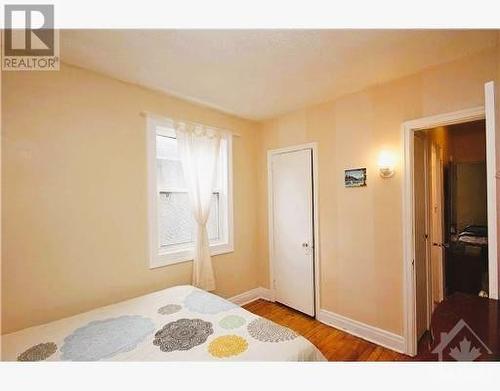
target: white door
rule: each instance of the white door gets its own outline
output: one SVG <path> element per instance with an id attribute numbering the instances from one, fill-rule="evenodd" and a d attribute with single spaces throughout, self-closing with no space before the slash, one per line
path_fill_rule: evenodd
<path id="1" fill-rule="evenodd" d="M 428 316 L 429 312 L 428 301 L 429 294 L 428 285 L 427 248 L 426 216 L 427 212 L 426 204 L 427 192 L 426 179 L 427 175 L 426 154 L 426 145 L 424 136 L 416 134 L 414 138 L 414 212 L 415 219 L 414 236 L 414 247 L 415 251 L 414 258 L 415 277 L 416 287 L 416 317 L 417 339 L 419 339 L 428 328 Z"/>
<path id="2" fill-rule="evenodd" d="M 314 272 L 313 203 L 312 152 L 311 148 L 289 152 L 279 153 L 271 155 L 271 192 L 272 202 L 271 209 L 272 217 L 271 221 L 272 239 L 271 245 L 275 296 L 275 300 L 290 307 L 314 317 Z"/>
<path id="3" fill-rule="evenodd" d="M 496 146 L 500 144 L 500 140 L 497 141 L 495 122 L 496 122 L 495 97 L 495 83 L 492 81 L 485 84 L 485 109 L 486 131 L 486 152 L 487 174 L 487 194 L 488 256 L 489 293 L 489 297 L 495 299 L 499 299 L 499 291 L 500 269 L 498 266 L 497 229 L 497 191 L 497 177 Z M 500 112 L 497 117 L 500 118 Z"/>
<path id="4" fill-rule="evenodd" d="M 431 251 L 431 260 L 430 265 L 431 269 L 432 289 L 432 301 L 431 312 L 444 298 L 444 247 L 443 243 L 444 219 L 444 212 L 443 214 L 444 203 L 443 164 L 441 154 L 441 150 L 440 145 L 432 144 L 431 149 L 431 240 L 432 244 Z"/>

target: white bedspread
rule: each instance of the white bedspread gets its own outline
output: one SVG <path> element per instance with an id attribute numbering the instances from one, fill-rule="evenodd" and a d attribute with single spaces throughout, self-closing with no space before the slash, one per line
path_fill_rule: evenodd
<path id="1" fill-rule="evenodd" d="M 100 360 L 123 361 L 190 361 L 213 360 L 258 361 L 323 361 L 324 357 L 314 345 L 291 330 L 259 317 L 224 299 L 190 286 L 177 286 L 116 304 L 100 308 L 78 315 L 2 336 L 2 360 L 35 361 L 39 360 L 56 361 L 93 361 Z"/>

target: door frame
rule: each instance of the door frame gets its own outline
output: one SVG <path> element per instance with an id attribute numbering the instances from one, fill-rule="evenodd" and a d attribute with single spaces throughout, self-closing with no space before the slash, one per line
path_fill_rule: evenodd
<path id="1" fill-rule="evenodd" d="M 318 146 L 317 142 L 309 143 L 270 150 L 267 153 L 268 193 L 268 230 L 269 252 L 269 275 L 270 277 L 269 284 L 273 301 L 275 297 L 274 266 L 274 239 L 273 231 L 274 215 L 273 200 L 272 161 L 273 156 L 279 155 L 279 154 L 304 150 L 312 150 L 312 187 L 313 195 L 312 199 L 313 215 L 313 259 L 314 297 L 314 305 L 315 319 L 318 315 L 320 310 L 320 267 L 319 222 L 319 207 L 318 174 Z"/>
<path id="2" fill-rule="evenodd" d="M 413 237 L 414 217 L 413 164 L 413 143 L 415 131 L 479 120 L 486 118 L 484 105 L 472 108 L 412 120 L 402 123 L 402 139 L 403 143 L 402 156 L 403 177 L 402 187 L 403 251 L 403 295 L 404 317 L 403 332 L 405 353 L 412 356 L 416 355 L 417 351 L 416 322 L 416 294 L 414 260 L 414 241 Z M 495 135 L 491 135 L 491 127 L 486 126 L 487 173 L 488 201 L 488 227 L 489 279 L 491 298 L 498 298 L 498 276 L 490 270 L 498 270 L 497 247 L 497 225 L 496 214 L 490 213 L 496 210 L 496 174 L 495 158 L 496 154 Z M 492 197 L 491 188 L 495 193 Z M 492 168 L 494 175 L 490 175 Z"/>

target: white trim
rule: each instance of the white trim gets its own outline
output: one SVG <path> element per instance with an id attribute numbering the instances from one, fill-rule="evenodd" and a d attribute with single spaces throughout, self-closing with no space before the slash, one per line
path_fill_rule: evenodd
<path id="1" fill-rule="evenodd" d="M 156 257 L 151 258 L 150 265 L 150 269 L 153 269 L 170 265 L 180 263 L 186 262 L 193 261 L 194 255 L 192 246 L 186 247 L 181 247 L 175 250 L 165 251 L 162 252 L 161 249 L 156 255 Z M 234 248 L 232 243 L 211 243 L 209 247 L 210 247 L 210 255 L 215 256 L 229 253 L 234 252 Z"/>
<path id="2" fill-rule="evenodd" d="M 499 300 L 499 274 L 498 276 L 499 268 L 497 254 L 498 250 L 497 245 L 497 189 L 496 135 L 495 112 L 495 83 L 492 81 L 485 84 L 485 107 L 486 129 L 486 145 L 487 179 L 487 210 L 488 232 L 488 264 L 489 286 L 489 297 L 495 299 Z"/>
<path id="3" fill-rule="evenodd" d="M 230 130 L 218 127 L 219 126 L 211 125 L 206 123 L 194 122 L 196 121 L 181 120 L 179 119 L 175 120 L 171 117 L 158 114 L 146 111 L 139 113 L 142 117 L 154 119 L 154 120 L 168 124 L 170 127 L 174 127 L 175 122 L 182 122 L 197 125 L 207 126 L 218 130 L 224 133 L 228 133 L 235 137 L 241 137 L 240 133 Z"/>
<path id="4" fill-rule="evenodd" d="M 259 287 L 242 293 L 227 299 L 237 305 L 242 306 L 249 303 L 259 299 L 263 299 L 269 301 L 274 301 L 271 291 L 268 288 Z"/>
<path id="5" fill-rule="evenodd" d="M 267 153 L 268 197 L 268 223 L 269 257 L 269 269 L 270 277 L 269 284 L 271 293 L 274 302 L 275 295 L 274 286 L 274 276 L 273 245 L 274 241 L 273 234 L 273 211 L 272 178 L 271 162 L 272 156 L 283 153 L 309 149 L 312 151 L 313 203 L 313 213 L 314 235 L 313 245 L 314 251 L 314 276 L 315 316 L 317 317 L 320 310 L 320 258 L 319 213 L 319 183 L 318 150 L 318 146 L 317 142 L 310 143 L 270 150 Z"/>
<path id="6" fill-rule="evenodd" d="M 484 106 L 479 106 L 473 108 L 465 109 L 453 112 L 424 117 L 404 122 L 402 127 L 405 129 L 410 129 L 414 131 L 428 129 L 440 126 L 446 126 L 484 119 L 485 115 Z"/>
<path id="7" fill-rule="evenodd" d="M 469 109 L 407 121 L 402 124 L 402 132 L 403 146 L 401 159 L 403 168 L 402 195 L 403 252 L 403 290 L 404 320 L 403 335 L 405 343 L 404 352 L 413 356 L 417 354 L 415 293 L 414 256 L 413 223 L 414 217 L 413 172 L 413 140 L 415 131 L 484 119 L 485 115 L 485 108 L 482 106 Z M 497 248 L 496 231 L 495 236 L 489 235 L 489 247 Z M 496 184 L 493 177 L 489 175 L 488 180 L 489 186 Z M 494 143 L 489 142 L 487 149 L 495 148 Z M 494 259 L 490 256 L 490 262 Z"/>
<path id="8" fill-rule="evenodd" d="M 174 122 L 170 119 L 154 115 L 146 115 L 147 128 L 146 139 L 147 166 L 148 212 L 148 242 L 149 268 L 152 269 L 183 262 L 192 261 L 194 257 L 193 245 L 179 245 L 176 249 L 161 250 L 158 241 L 158 220 L 157 215 L 158 195 L 156 171 L 156 137 L 158 127 L 172 128 Z M 227 168 L 227 175 L 223 176 L 228 179 L 224 182 L 223 193 L 227 194 L 227 209 L 224 216 L 225 224 L 221 224 L 223 227 L 223 240 L 216 242 L 210 244 L 210 254 L 214 256 L 229 253 L 234 251 L 233 188 L 233 165 L 232 138 L 230 133 L 225 133 L 227 164 L 223 164 L 223 169 Z M 169 130 L 159 132 L 167 136 L 173 136 Z"/>
<path id="9" fill-rule="evenodd" d="M 379 345 L 401 353 L 403 353 L 405 349 L 404 337 L 376 327 L 351 319 L 324 309 L 320 309 L 317 317 L 318 321 L 356 336 Z"/>
<path id="10" fill-rule="evenodd" d="M 316 319 L 322 323 L 341 330 L 358 337 L 398 352 L 404 352 L 404 337 L 361 322 L 343 316 L 324 309 L 319 309 L 316 315 Z M 229 301 L 240 306 L 247 304 L 259 299 L 263 299 L 269 301 L 274 301 L 273 293 L 270 289 L 259 287 L 234 296 L 227 299 Z"/>

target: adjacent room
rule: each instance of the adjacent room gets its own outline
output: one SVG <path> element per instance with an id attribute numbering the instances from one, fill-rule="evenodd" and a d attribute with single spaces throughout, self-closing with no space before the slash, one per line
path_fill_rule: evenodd
<path id="1" fill-rule="evenodd" d="M 58 31 L 57 60 L 50 70 L 1 71 L 2 172 L 1 359 L 8 361 L 500 361 L 500 325 L 498 240 L 500 143 L 500 32 L 496 30 L 265 30 L 70 29 Z"/>
<path id="2" fill-rule="evenodd" d="M 439 305 L 444 301 L 450 306 L 452 302 L 458 313 L 462 312 L 461 307 L 469 303 L 472 297 L 489 297 L 488 218 L 486 148 L 486 125 L 484 120 L 476 120 L 419 131 L 415 133 L 414 155 L 415 195 L 416 284 L 417 304 L 417 337 L 424 341 L 430 337 L 430 330 L 433 314 L 435 323 L 444 307 Z M 481 300 L 470 302 L 473 309 Z M 436 307 L 439 311 L 434 314 Z"/>

